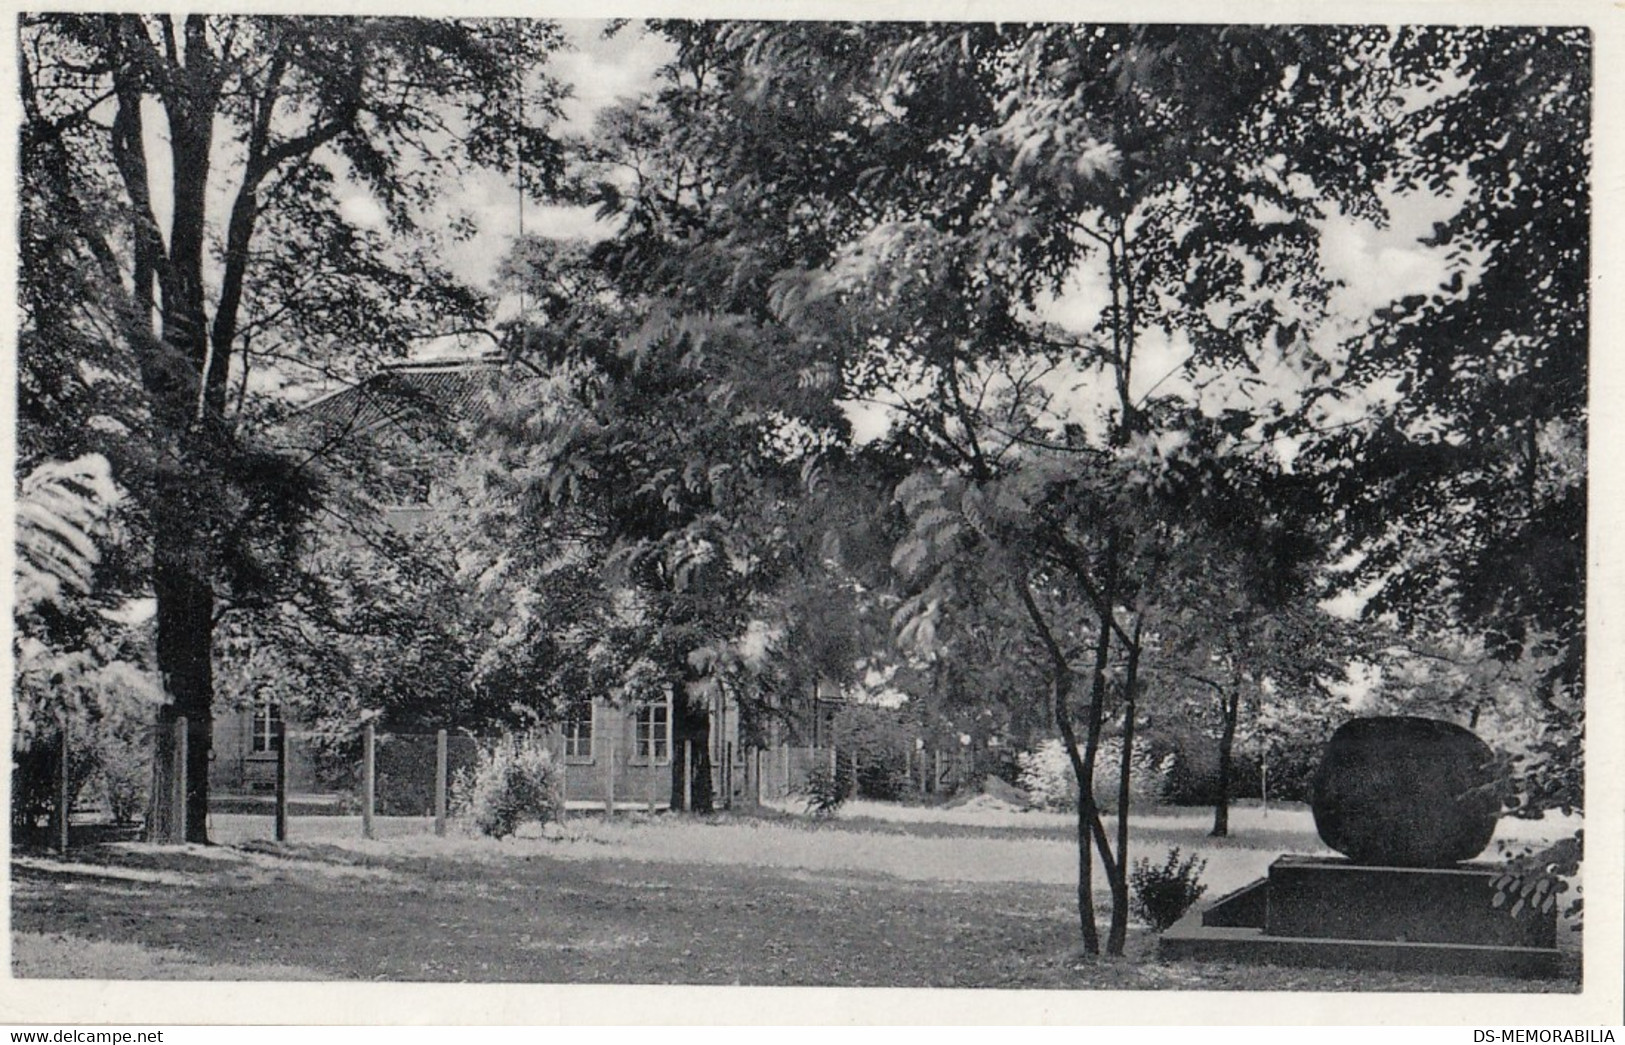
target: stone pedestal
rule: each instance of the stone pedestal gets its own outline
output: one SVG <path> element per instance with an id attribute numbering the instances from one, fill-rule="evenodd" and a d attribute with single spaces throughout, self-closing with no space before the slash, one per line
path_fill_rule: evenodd
<path id="1" fill-rule="evenodd" d="M 1452 868 L 1394 868 L 1361 866 L 1342 859 L 1286 855 L 1270 866 L 1264 932 L 1272 936 L 1552 948 L 1556 946 L 1555 916 L 1510 915 L 1506 908 L 1493 907 L 1494 882 L 1501 872 L 1484 866 L 1463 865 Z"/>
<path id="2" fill-rule="evenodd" d="M 1525 912 L 1516 917 L 1492 904 L 1497 869 L 1466 864 L 1448 868 L 1401 868 L 1362 866 L 1343 859 L 1288 855 L 1278 859 L 1264 878 L 1187 916 L 1164 934 L 1158 948 L 1165 957 L 1531 976 L 1554 976 L 1558 968 L 1555 912 Z"/>

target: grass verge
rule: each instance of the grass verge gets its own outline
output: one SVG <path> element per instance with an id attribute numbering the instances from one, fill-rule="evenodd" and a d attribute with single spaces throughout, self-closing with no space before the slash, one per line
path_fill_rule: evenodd
<path id="1" fill-rule="evenodd" d="M 205 979 L 321 978 L 444 981 L 1047 988 L 1505 992 L 1576 990 L 1578 976 L 1555 982 L 1158 962 L 1152 935 L 1136 929 L 1125 959 L 1080 958 L 1071 878 L 1050 863 L 1075 857 L 1063 839 L 921 836 L 866 830 L 861 820 L 824 825 L 720 819 L 711 823 L 665 817 L 575 821 L 555 839 L 395 838 L 367 842 L 344 834 L 292 843 L 164 849 L 128 844 L 89 848 L 67 861 L 27 854 L 13 860 L 14 969 L 17 975 Z M 1271 852 L 1237 849 L 1236 859 L 1269 861 Z"/>

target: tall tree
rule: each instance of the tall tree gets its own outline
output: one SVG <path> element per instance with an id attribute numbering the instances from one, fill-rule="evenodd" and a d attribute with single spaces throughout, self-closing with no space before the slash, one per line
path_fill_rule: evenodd
<path id="1" fill-rule="evenodd" d="M 1366 593 L 1365 613 L 1390 616 L 1429 645 L 1454 636 L 1510 668 L 1539 669 L 1533 693 L 1548 723 L 1542 751 L 1522 774 L 1520 808 L 1530 813 L 1582 805 L 1586 563 L 1592 45 L 1588 28 L 1417 28 L 1396 33 L 1392 61 L 1427 86 L 1402 117 L 1403 141 L 1393 173 L 1402 189 L 1454 196 L 1461 207 L 1434 227 L 1426 242 L 1447 251 L 1447 280 L 1432 293 L 1394 301 L 1350 341 L 1347 374 L 1337 394 L 1371 404 L 1362 423 L 1305 439 L 1303 468 L 1318 475 L 1343 537 L 1350 567 L 1339 577 L 1348 590 Z"/>
<path id="2" fill-rule="evenodd" d="M 1230 835 L 1230 805 L 1237 788 L 1237 759 L 1251 723 L 1254 744 L 1263 747 L 1271 740 L 1258 725 L 1266 720 L 1320 716 L 1329 731 L 1336 718 L 1327 712 L 1338 703 L 1332 687 L 1346 684 L 1350 662 L 1373 644 L 1360 638 L 1361 627 L 1330 614 L 1315 602 L 1321 588 L 1317 584 L 1279 585 L 1261 581 L 1236 562 L 1233 548 L 1215 548 L 1199 569 L 1169 580 L 1168 608 L 1159 615 L 1153 676 L 1168 691 L 1169 703 L 1216 732 L 1213 837 Z M 1273 588 L 1284 593 L 1278 602 L 1263 596 Z M 1312 559 L 1298 566 L 1317 565 Z"/>
<path id="3" fill-rule="evenodd" d="M 1012 553 L 1008 570 L 1051 674 L 1053 721 L 1079 756 L 1080 919 L 1087 947 L 1099 949 L 1092 911 L 1091 852 L 1101 853 L 1116 902 L 1107 949 L 1120 951 L 1126 929 L 1126 818 L 1108 839 L 1087 780 L 1112 693 L 1131 716 L 1148 601 L 1172 548 L 1198 542 L 1198 530 L 1160 514 L 1159 482 L 1200 505 L 1204 484 L 1246 483 L 1215 468 L 1183 479 L 1179 445 L 1199 431 L 1201 449 L 1240 464 L 1261 445 L 1256 423 L 1282 414 L 1291 402 L 1244 410 L 1227 430 L 1214 425 L 1190 377 L 1318 365 L 1305 348 L 1327 288 L 1315 263 L 1316 221 L 1328 209 L 1369 207 L 1386 160 L 1368 125 L 1347 115 L 1384 98 L 1381 77 L 1351 75 L 1343 57 L 1382 46 L 1381 32 L 1316 30 L 662 23 L 678 52 L 657 99 L 626 113 L 604 175 L 583 182 L 623 226 L 593 253 L 596 265 L 658 323 L 625 342 L 624 358 L 655 376 L 653 347 L 677 346 L 684 379 L 714 362 L 708 401 L 757 426 L 800 431 L 803 457 L 816 458 L 852 441 L 845 405 L 872 399 L 896 415 L 894 449 L 918 476 L 898 489 L 915 531 L 896 554 L 900 573 L 942 565 L 973 530 Z M 1042 308 L 1083 271 L 1109 299 L 1090 328 L 1068 331 L 1043 321 Z M 1189 349 L 1181 395 L 1151 394 L 1137 370 L 1145 341 L 1156 333 Z M 898 620 L 907 636 L 929 635 L 947 599 L 926 581 Z M 1096 389 L 1083 403 L 1057 404 L 1057 386 L 1071 379 Z M 1081 707 L 1072 700 L 1074 674 L 1088 679 Z M 1085 649 L 1074 649 L 1080 619 L 1093 634 Z"/>
<path id="4" fill-rule="evenodd" d="M 63 214 L 65 233 L 50 245 L 59 259 L 82 257 L 98 268 L 105 299 L 73 303 L 104 318 L 139 380 L 151 471 L 132 487 L 143 495 L 152 541 L 151 580 L 157 603 L 157 663 L 168 699 L 163 715 L 190 723 L 186 836 L 206 841 L 208 751 L 213 699 L 213 643 L 222 586 L 256 581 L 255 570 L 242 570 L 249 535 L 278 510 L 306 502 L 296 464 L 261 443 L 243 409 L 254 365 L 289 378 L 333 355 L 398 352 L 434 320 L 479 314 L 481 300 L 411 245 L 445 178 L 478 164 L 511 166 L 518 152 L 531 190 L 545 188 L 559 173 L 559 153 L 542 128 L 555 111 L 559 87 L 534 69 L 561 41 L 553 26 L 532 21 L 43 15 L 23 18 L 19 57 L 24 105 L 24 186 Z M 386 213 L 393 243 L 345 218 L 344 196 L 370 193 Z M 210 220 L 224 199 L 222 227 Z"/>

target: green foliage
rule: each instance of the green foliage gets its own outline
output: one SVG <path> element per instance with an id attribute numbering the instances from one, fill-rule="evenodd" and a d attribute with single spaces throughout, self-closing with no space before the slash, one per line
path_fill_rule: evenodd
<path id="1" fill-rule="evenodd" d="M 68 462 L 44 461 L 23 477 L 19 485 L 16 506 L 17 567 L 14 612 L 25 613 L 57 603 L 72 594 L 84 595 L 90 589 L 93 571 L 101 556 L 94 535 L 123 494 L 112 479 L 107 459 L 98 454 L 89 454 Z"/>
<path id="2" fill-rule="evenodd" d="M 146 730 L 142 728 L 127 728 L 122 730 L 105 729 L 97 732 L 94 743 L 95 779 L 101 790 L 115 824 L 126 825 L 136 823 L 146 811 L 152 771 L 151 762 L 152 746 Z"/>
<path id="3" fill-rule="evenodd" d="M 542 739 L 536 735 L 506 736 L 490 749 L 481 753 L 474 767 L 458 775 L 454 801 L 458 816 L 467 819 L 481 834 L 499 839 L 512 835 L 523 823 L 532 822 L 541 825 L 557 822 L 564 817 L 564 799 L 560 769 Z"/>
<path id="4" fill-rule="evenodd" d="M 69 755 L 69 802 L 78 804 L 87 794 L 104 799 L 116 825 L 136 823 L 145 813 L 151 773 L 151 741 L 147 723 L 150 705 L 143 699 L 121 706 L 117 690 L 100 695 L 99 702 L 77 705 L 66 714 Z M 63 733 L 54 722 L 44 732 L 34 731 L 25 746 L 13 745 L 11 765 L 11 821 L 14 828 L 29 833 L 50 814 L 54 806 Z"/>
<path id="5" fill-rule="evenodd" d="M 833 816 L 851 795 L 850 775 L 840 773 L 838 767 L 834 769 L 821 765 L 810 770 L 801 791 L 805 799 L 805 810 L 814 817 L 821 819 Z"/>
<path id="6" fill-rule="evenodd" d="M 1035 749 L 1018 755 L 1018 786 L 1027 793 L 1035 806 L 1059 812 L 1074 812 L 1077 807 L 1078 788 L 1075 772 L 1060 740 L 1049 739 Z M 1160 804 L 1167 796 L 1169 775 L 1174 763 L 1170 755 L 1155 760 L 1143 747 L 1137 747 L 1131 769 L 1131 800 L 1143 806 Z M 1092 789 L 1097 807 L 1104 813 L 1117 813 L 1122 746 L 1120 737 L 1103 737 L 1097 753 Z"/>
<path id="7" fill-rule="evenodd" d="M 836 714 L 832 726 L 832 742 L 848 773 L 856 777 L 856 794 L 861 797 L 885 801 L 898 799 L 908 788 L 907 760 L 915 745 L 918 729 L 906 722 L 896 710 L 861 705 L 844 708 Z"/>
<path id="8" fill-rule="evenodd" d="M 1583 860 L 1584 831 L 1578 830 L 1573 834 L 1537 851 L 1527 848 L 1508 859 L 1503 872 L 1493 882 L 1493 907 L 1506 910 L 1511 917 L 1549 913 L 1557 908 L 1563 896 L 1573 888 L 1574 894 L 1563 911 L 1564 916 L 1573 919 L 1576 932 L 1582 927 L 1583 899 L 1575 883 Z"/>
<path id="9" fill-rule="evenodd" d="M 1475 641 L 1482 656 L 1509 666 L 1543 664 L 1523 693 L 1527 711 L 1546 715 L 1543 751 L 1527 763 L 1527 809 L 1582 807 L 1583 719 L 1574 712 L 1584 703 L 1589 328 L 1593 41 L 1588 27 L 1413 28 L 1398 34 L 1392 51 L 1397 69 L 1429 81 L 1431 89 L 1401 119 L 1394 175 L 1406 193 L 1456 197 L 1461 205 L 1437 223 L 1424 243 L 1449 259 L 1442 286 L 1387 304 L 1349 344 L 1341 396 L 1367 395 L 1375 405 L 1361 424 L 1310 434 L 1298 459 L 1339 521 L 1351 567 L 1332 578 L 1341 589 L 1370 593 L 1364 612 L 1397 619 L 1406 631 L 1429 642 L 1443 632 Z M 1439 90 L 1443 64 L 1455 82 Z"/>
<path id="10" fill-rule="evenodd" d="M 376 536 L 329 497 L 321 464 L 333 445 L 289 446 L 278 425 L 314 382 L 343 381 L 408 351 L 425 333 L 485 320 L 489 301 L 446 269 L 437 202 L 445 185 L 480 168 L 510 170 L 522 158 L 526 191 L 537 195 L 557 187 L 563 154 L 548 132 L 563 88 L 538 68 L 564 41 L 556 25 L 537 20 L 58 14 L 30 14 L 19 20 L 18 64 L 24 119 L 20 185 L 26 255 L 24 286 L 28 438 L 49 443 L 79 423 L 99 433 L 148 539 L 138 567 L 157 604 L 156 660 L 172 709 L 198 723 L 212 714 L 215 624 L 255 613 L 272 619 L 248 622 L 289 661 L 313 661 L 309 628 L 324 594 L 319 566 L 303 556 L 312 518 L 337 519 L 363 540 Z M 194 841 L 206 837 L 207 749 L 193 744 L 187 798 Z M 321 623 L 369 627 L 365 612 L 342 606 Z M 324 685 L 305 689 L 355 705 L 356 687 Z M 327 658 L 324 683 L 342 675 L 343 654 L 367 654 L 352 648 Z M 148 170 L 177 172 L 156 201 Z M 357 188 L 378 206 L 374 222 L 355 207 Z M 83 412 L 74 422 L 49 421 L 58 404 Z M 55 527 L 57 544 L 75 551 L 72 528 Z M 81 395 L 72 375 L 96 373 Z"/>
<path id="11" fill-rule="evenodd" d="M 59 768 L 59 737 L 53 737 L 51 743 L 37 743 L 23 751 L 13 747 L 11 758 L 11 793 L 10 820 L 13 830 L 25 838 L 33 835 L 40 826 L 46 823 L 54 808 Z M 95 756 L 82 732 L 70 745 L 69 766 L 69 800 L 74 802 L 95 772 Z"/>
<path id="12" fill-rule="evenodd" d="M 68 742 L 70 802 L 76 799 L 87 782 L 98 782 L 118 822 L 130 823 L 143 806 L 150 763 L 140 749 L 147 739 L 144 727 L 160 694 L 145 666 L 148 633 L 142 628 L 121 623 L 102 611 L 118 597 L 101 571 L 104 547 L 119 553 L 125 536 L 117 513 L 125 494 L 112 479 L 109 462 L 99 454 L 87 454 L 70 462 L 46 461 L 33 468 L 20 482 L 17 501 L 17 566 L 13 626 L 14 663 L 12 772 L 14 825 L 27 829 L 53 805 L 61 743 Z"/>
<path id="13" fill-rule="evenodd" d="M 1160 934 L 1175 923 L 1206 893 L 1206 886 L 1199 881 L 1201 872 L 1205 869 L 1206 861 L 1193 854 L 1181 862 L 1179 847 L 1172 847 L 1161 865 L 1154 865 L 1146 858 L 1136 859 L 1131 875 L 1133 895 L 1133 914 Z"/>

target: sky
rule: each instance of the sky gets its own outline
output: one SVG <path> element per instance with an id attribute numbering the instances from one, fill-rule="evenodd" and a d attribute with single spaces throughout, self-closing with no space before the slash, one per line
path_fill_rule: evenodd
<path id="1" fill-rule="evenodd" d="M 1339 344 L 1358 329 L 1373 312 L 1408 295 L 1437 293 L 1450 276 L 1449 248 L 1427 246 L 1419 241 L 1460 207 L 1460 197 L 1388 194 L 1384 201 L 1391 215 L 1386 226 L 1333 214 L 1320 223 L 1324 275 L 1335 285 L 1328 307 L 1332 319 L 1315 333 L 1314 351 L 1330 359 L 1340 358 Z M 1194 382 L 1182 367 L 1192 352 L 1189 341 L 1150 330 L 1142 332 L 1136 349 L 1131 394 L 1139 400 L 1150 394 L 1184 394 L 1212 417 L 1229 408 L 1257 408 L 1268 397 L 1292 406 L 1304 389 L 1302 373 L 1264 352 L 1257 361 L 1263 384 L 1243 383 L 1241 373 L 1205 374 Z M 1059 292 L 1039 302 L 1039 317 L 1080 335 L 1092 329 L 1109 303 L 1109 290 L 1102 264 L 1080 266 Z M 1062 368 L 1051 372 L 1040 384 L 1055 397 L 1052 408 L 1057 426 L 1063 421 L 1081 423 L 1086 430 L 1098 427 L 1102 414 L 1116 394 L 1098 374 Z M 884 436 L 891 411 L 879 404 L 850 404 L 846 411 L 860 443 Z M 1324 399 L 1317 404 L 1319 425 L 1334 425 L 1364 414 L 1373 403 L 1353 397 L 1344 400 Z M 1284 442 L 1277 449 L 1288 460 L 1297 448 Z"/>
<path id="2" fill-rule="evenodd" d="M 1323 260 L 1329 277 L 1339 284 L 1331 310 L 1350 319 L 1321 333 L 1328 342 L 1342 338 L 1352 323 L 1409 294 L 1434 292 L 1448 277 L 1444 248 L 1427 248 L 1417 241 L 1456 209 L 1458 201 L 1426 195 L 1388 198 L 1393 221 L 1381 228 L 1369 222 L 1331 218 L 1322 227 Z M 598 110 L 651 88 L 656 69 L 672 56 L 669 44 L 640 32 L 635 22 L 606 38 L 602 21 L 570 20 L 563 23 L 572 49 L 552 58 L 549 71 L 571 87 L 562 131 L 585 134 Z M 520 207 L 528 234 L 591 238 L 609 234 L 611 227 L 597 220 L 590 208 L 521 202 L 508 174 L 489 172 L 464 182 L 445 206 L 446 212 L 471 214 L 480 231 L 474 238 L 452 245 L 446 255 L 449 266 L 478 286 L 489 286 L 520 225 Z M 1076 273 L 1069 286 L 1043 305 L 1042 317 L 1072 330 L 1085 331 L 1095 323 L 1108 298 L 1102 272 L 1085 270 Z M 1148 335 L 1136 365 L 1135 393 L 1184 391 L 1197 395 L 1178 371 L 1190 351 L 1187 343 Z M 1087 375 L 1058 373 L 1049 379 L 1063 404 L 1070 398 L 1075 413 L 1097 413 L 1100 405 L 1091 398 Z M 886 410 L 854 404 L 849 411 L 860 438 L 876 438 L 886 430 Z M 1215 412 L 1248 393 L 1219 383 L 1199 394 Z M 1337 402 L 1326 401 L 1327 423 L 1337 423 Z M 377 206 L 358 193 L 357 213 Z M 430 345 L 424 351 L 434 353 L 449 347 Z M 1357 404 L 1343 404 L 1344 411 L 1363 409 Z M 1292 379 L 1282 372 L 1276 386 Z M 517 306 L 508 300 L 503 311 Z"/>
<path id="3" fill-rule="evenodd" d="M 1323 259 L 1328 275 L 1340 285 L 1332 304 L 1333 313 L 1349 318 L 1320 332 L 1327 349 L 1372 311 L 1411 293 L 1433 293 L 1448 276 L 1443 248 L 1427 248 L 1417 241 L 1454 210 L 1457 201 L 1426 196 L 1406 198 L 1389 198 L 1392 220 L 1386 227 L 1334 217 L 1322 224 Z M 485 171 L 464 179 L 438 208 L 440 218 L 469 218 L 478 232 L 468 239 L 447 244 L 444 259 L 452 270 L 479 288 L 489 288 L 522 223 L 527 234 L 593 239 L 613 231 L 588 208 L 521 201 L 510 172 Z M 672 57 L 669 45 L 629 24 L 610 37 L 604 36 L 605 21 L 568 19 L 562 23 L 570 48 L 550 59 L 549 72 L 571 88 L 558 131 L 586 134 L 600 109 L 650 89 L 657 68 Z M 1187 343 L 1147 334 L 1138 351 L 1134 394 L 1184 392 L 1215 413 L 1227 406 L 1253 405 L 1258 393 L 1222 379 L 1198 391 L 1180 370 L 1190 347 Z M 1108 298 L 1103 273 L 1086 267 L 1078 271 L 1065 289 L 1041 305 L 1041 317 L 1076 332 L 1092 328 Z M 1099 381 L 1086 374 L 1061 371 L 1046 379 L 1063 416 L 1070 420 L 1100 416 Z M 848 412 L 859 440 L 878 438 L 887 428 L 888 410 L 877 405 L 849 404 Z M 364 190 L 357 186 L 344 200 L 345 215 L 359 224 L 382 227 L 383 212 Z M 448 340 L 426 342 L 417 350 L 421 359 L 478 352 L 489 345 Z M 1266 394 L 1291 396 L 1294 376 L 1284 369 L 1267 376 Z M 1340 421 L 1335 411 L 1359 412 L 1367 405 L 1324 400 L 1325 424 Z M 499 316 L 512 316 L 519 304 L 510 297 L 499 303 Z"/>
<path id="4" fill-rule="evenodd" d="M 451 246 L 445 257 L 450 268 L 480 288 L 490 286 L 500 261 L 518 233 L 522 205 L 525 233 L 566 238 L 594 238 L 609 235 L 611 227 L 597 220 L 591 208 L 539 204 L 531 200 L 521 201 L 511 174 L 487 171 L 460 184 L 458 194 L 445 200 L 445 213 L 470 213 L 479 227 L 479 235 Z M 672 57 L 665 42 L 640 32 L 634 23 L 626 26 L 613 36 L 605 39 L 603 21 L 569 20 L 561 22 L 572 49 L 551 58 L 548 71 L 570 87 L 572 97 L 563 105 L 565 118 L 558 131 L 580 135 L 590 131 L 595 113 L 623 99 L 634 97 L 651 87 L 657 68 Z M 367 205 L 377 206 L 358 192 Z"/>

